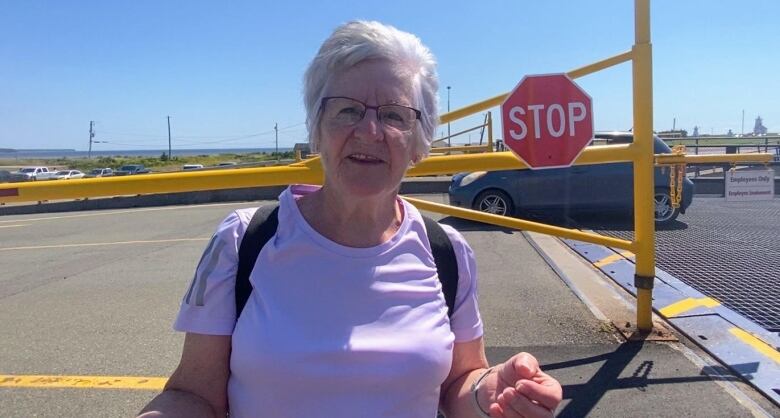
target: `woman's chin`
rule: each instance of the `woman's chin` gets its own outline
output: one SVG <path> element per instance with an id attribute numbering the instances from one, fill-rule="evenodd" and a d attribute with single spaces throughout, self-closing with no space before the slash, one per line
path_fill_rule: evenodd
<path id="1" fill-rule="evenodd" d="M 342 178 L 338 188 L 350 197 L 361 198 L 367 198 L 383 196 L 389 193 L 394 193 L 398 188 L 398 184 L 391 182 L 389 176 L 364 176 L 353 178 Z"/>

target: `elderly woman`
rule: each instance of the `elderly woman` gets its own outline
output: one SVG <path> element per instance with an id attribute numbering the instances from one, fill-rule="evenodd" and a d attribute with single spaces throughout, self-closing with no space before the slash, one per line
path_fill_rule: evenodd
<path id="1" fill-rule="evenodd" d="M 477 305 L 474 255 L 462 236 L 451 228 L 444 226 L 457 258 L 458 284 L 453 312 L 449 316 L 422 215 L 397 195 L 407 168 L 427 155 L 437 122 L 437 79 L 434 57 L 416 36 L 376 22 L 352 22 L 339 27 L 322 46 L 305 74 L 305 102 L 311 144 L 320 152 L 325 174 L 324 186 L 291 186 L 280 196 L 277 232 L 262 248 L 250 277 L 252 292 L 237 321 L 235 295 L 237 256 L 242 238 L 255 209 L 237 210 L 223 221 L 206 250 L 182 305 L 174 328 L 186 332 L 181 362 L 164 389 L 143 411 L 143 417 L 254 417 L 436 417 L 437 408 L 449 417 L 550 417 L 563 396 L 559 383 L 541 371 L 535 358 L 523 352 L 489 369 L 484 351 L 482 325 Z"/>

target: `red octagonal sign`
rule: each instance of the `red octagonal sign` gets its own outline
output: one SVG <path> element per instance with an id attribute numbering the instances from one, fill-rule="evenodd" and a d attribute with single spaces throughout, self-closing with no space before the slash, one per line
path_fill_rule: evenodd
<path id="1" fill-rule="evenodd" d="M 586 93 L 565 74 L 525 76 L 502 104 L 501 109 L 504 143 L 532 169 L 569 167 L 593 138 L 592 103 L 590 96 Z"/>

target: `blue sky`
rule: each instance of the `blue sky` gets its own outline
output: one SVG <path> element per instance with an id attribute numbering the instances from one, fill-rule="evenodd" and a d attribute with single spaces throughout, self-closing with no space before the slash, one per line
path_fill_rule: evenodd
<path id="1" fill-rule="evenodd" d="M 338 24 L 355 19 L 379 20 L 417 34 L 438 57 L 441 109 L 446 110 L 448 84 L 453 109 L 511 90 L 525 74 L 564 72 L 630 49 L 633 42 L 633 2 L 627 0 L 438 2 L 397 0 L 393 2 L 352 1 L 310 2 L 293 0 L 273 2 L 243 1 L 28 1 L 4 1 L 0 22 L 0 148 L 87 148 L 89 121 L 96 120 L 96 133 L 94 149 L 167 149 L 166 116 L 170 115 L 174 148 L 274 147 L 273 126 L 278 122 L 280 147 L 306 140 L 300 84 L 304 69 L 321 43 Z M 780 2 L 769 0 L 731 2 L 656 0 L 651 4 L 654 57 L 654 127 L 658 130 L 671 129 L 676 117 L 676 127 L 706 133 L 740 132 L 745 110 L 745 131 L 749 133 L 758 114 L 772 133 L 780 131 L 780 60 L 777 23 Z M 595 129 L 628 129 L 632 126 L 630 63 L 576 80 L 594 99 Z M 452 132 L 480 123 L 481 115 L 452 124 Z"/>

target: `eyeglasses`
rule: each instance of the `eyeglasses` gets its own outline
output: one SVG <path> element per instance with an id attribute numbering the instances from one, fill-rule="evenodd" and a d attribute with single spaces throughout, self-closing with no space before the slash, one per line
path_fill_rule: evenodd
<path id="1" fill-rule="evenodd" d="M 321 102 L 320 112 L 324 120 L 336 126 L 346 127 L 355 125 L 363 119 L 368 109 L 374 109 L 377 113 L 377 118 L 383 126 L 391 127 L 399 131 L 410 131 L 414 126 L 415 121 L 421 119 L 421 111 L 410 107 L 394 104 L 390 104 L 375 106 L 370 106 L 358 100 L 346 97 L 340 97 L 324 97 Z"/>

